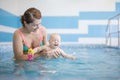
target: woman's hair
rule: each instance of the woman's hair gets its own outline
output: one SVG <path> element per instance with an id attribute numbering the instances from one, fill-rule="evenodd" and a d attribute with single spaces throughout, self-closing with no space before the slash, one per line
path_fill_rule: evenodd
<path id="1" fill-rule="evenodd" d="M 34 17 L 36 19 L 40 19 L 41 17 L 41 13 L 38 9 L 34 8 L 30 8 L 28 9 L 27 9 L 23 15 L 21 17 L 21 22 L 23 26 L 25 26 L 24 21 L 28 24 L 34 22 Z"/>

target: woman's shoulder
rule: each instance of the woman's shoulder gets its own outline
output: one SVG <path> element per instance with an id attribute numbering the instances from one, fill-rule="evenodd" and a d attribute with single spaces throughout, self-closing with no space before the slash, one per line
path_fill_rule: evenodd
<path id="1" fill-rule="evenodd" d="M 20 29 L 16 29 L 13 34 L 15 35 L 13 36 L 20 36 L 20 32 L 18 32 L 22 30 Z"/>
<path id="2" fill-rule="evenodd" d="M 18 34 L 18 30 L 20 29 L 18 29 L 14 31 L 14 34 Z"/>
<path id="3" fill-rule="evenodd" d="M 41 27 L 39 29 L 44 33 L 48 32 L 47 31 L 45 27 L 44 26 L 40 26 Z"/>
<path id="4" fill-rule="evenodd" d="M 47 29 L 45 27 L 41 25 L 40 28 L 40 29 L 45 30 Z"/>
<path id="5" fill-rule="evenodd" d="M 18 30 L 20 29 L 16 29 L 14 32 L 14 34 L 18 34 Z"/>

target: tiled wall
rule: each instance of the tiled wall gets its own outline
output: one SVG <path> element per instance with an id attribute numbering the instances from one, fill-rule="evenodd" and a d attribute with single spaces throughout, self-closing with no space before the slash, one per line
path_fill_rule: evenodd
<path id="1" fill-rule="evenodd" d="M 91 43 L 104 44 L 105 42 L 105 31 L 108 21 L 109 18 L 119 13 L 120 13 L 120 3 L 118 2 L 116 2 L 115 5 L 115 11 L 84 11 L 77 13 L 80 15 L 70 16 L 43 16 L 42 19 L 42 24 L 47 28 L 48 32 L 48 36 L 49 38 L 49 34 L 53 32 L 59 32 L 62 38 L 62 42 L 72 42 L 87 43 Z M 8 11 L 1 8 L 0 9 L 0 42 L 10 42 L 12 41 L 13 33 L 15 30 L 21 26 L 20 21 L 20 16 L 18 16 Z M 118 35 L 113 36 L 115 37 Z M 115 25 L 114 27 L 116 27 Z"/>

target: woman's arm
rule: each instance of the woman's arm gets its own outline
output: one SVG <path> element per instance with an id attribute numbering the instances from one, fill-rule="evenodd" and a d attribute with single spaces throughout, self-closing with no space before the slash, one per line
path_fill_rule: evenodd
<path id="1" fill-rule="evenodd" d="M 13 47 L 14 55 L 15 59 L 20 60 L 28 60 L 28 55 L 23 53 L 23 46 L 22 39 L 19 33 L 17 32 L 19 31 L 15 31 L 14 33 L 13 40 Z M 38 57 L 42 55 L 37 53 L 39 52 L 36 51 L 33 58 L 37 58 Z M 37 49 L 36 47 L 35 51 Z"/>
<path id="2" fill-rule="evenodd" d="M 23 46 L 22 39 L 18 31 L 15 31 L 13 37 L 13 47 L 14 55 L 15 59 L 22 60 L 27 60 L 28 58 L 28 56 L 23 54 Z"/>

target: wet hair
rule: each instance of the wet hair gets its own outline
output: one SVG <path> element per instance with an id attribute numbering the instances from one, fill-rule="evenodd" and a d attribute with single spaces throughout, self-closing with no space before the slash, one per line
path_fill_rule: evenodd
<path id="1" fill-rule="evenodd" d="M 34 8 L 30 8 L 28 9 L 27 9 L 21 17 L 21 22 L 23 26 L 25 26 L 24 22 L 24 20 L 27 24 L 32 23 L 34 22 L 34 18 L 37 19 L 41 19 L 41 13 L 38 9 Z"/>

